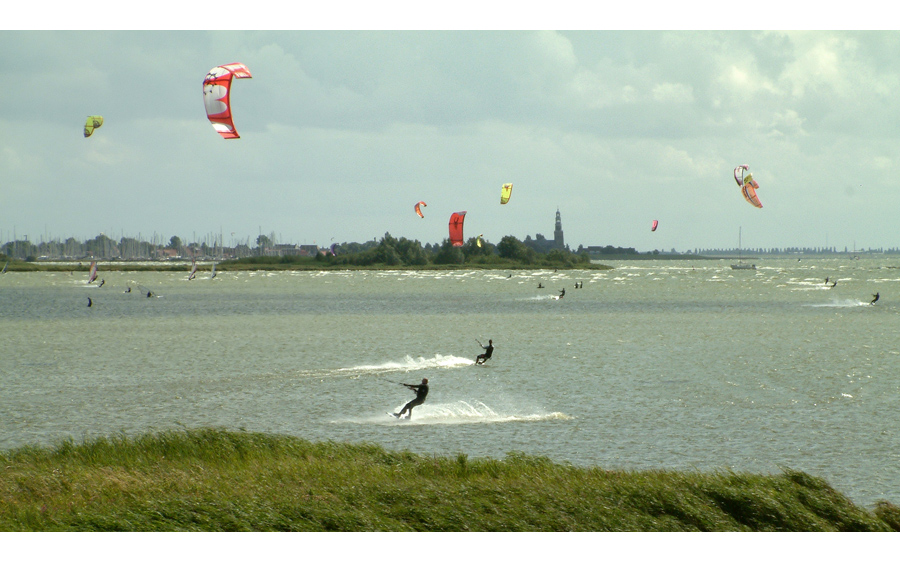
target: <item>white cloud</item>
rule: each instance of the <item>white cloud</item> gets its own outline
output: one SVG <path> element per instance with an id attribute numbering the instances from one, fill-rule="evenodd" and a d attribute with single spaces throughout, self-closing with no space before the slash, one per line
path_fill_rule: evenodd
<path id="1" fill-rule="evenodd" d="M 677 104 L 690 103 L 694 101 L 693 90 L 690 85 L 682 84 L 662 83 L 653 86 L 652 94 L 655 101 L 665 103 L 673 103 Z"/>
<path id="2" fill-rule="evenodd" d="M 448 32 L 227 32 L 211 33 L 116 33 L 0 32 L 0 48 L 7 60 L 0 71 L 0 231 L 42 232 L 48 223 L 58 233 L 96 236 L 95 227 L 184 235 L 191 231 L 236 231 L 238 238 L 274 230 L 285 240 L 339 239 L 352 242 L 390 233 L 439 243 L 450 211 L 469 210 L 471 223 L 485 225 L 486 235 L 550 233 L 555 209 L 560 205 L 568 240 L 576 244 L 651 245 L 663 237 L 643 238 L 648 213 L 656 215 L 683 248 L 720 246 L 740 220 L 761 246 L 803 245 L 806 230 L 786 227 L 805 216 L 810 228 L 839 223 L 864 246 L 892 244 L 889 211 L 900 203 L 891 172 L 898 150 L 900 68 L 886 52 L 898 43 L 891 33 L 671 32 Z M 203 76 L 213 65 L 246 62 L 255 77 L 235 84 L 232 100 L 240 140 L 222 141 L 206 120 L 201 85 Z M 734 165 L 748 163 L 760 183 L 764 210 L 745 204 L 730 177 Z M 103 114 L 107 122 L 90 140 L 80 135 L 86 115 Z M 853 184 L 856 199 L 877 198 L 879 207 L 858 212 L 843 200 Z M 497 203 L 499 186 L 508 180 L 517 185 L 511 203 L 501 209 Z M 428 198 L 428 221 L 412 215 L 412 203 Z"/>

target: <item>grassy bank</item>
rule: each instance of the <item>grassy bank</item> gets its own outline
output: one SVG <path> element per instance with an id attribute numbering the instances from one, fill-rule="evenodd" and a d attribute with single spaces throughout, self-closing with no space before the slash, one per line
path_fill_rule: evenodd
<path id="1" fill-rule="evenodd" d="M 821 480 L 799 472 L 770 476 L 730 473 L 621 472 L 556 464 L 544 458 L 510 454 L 504 460 L 470 459 L 463 454 L 439 457 L 387 451 L 378 446 L 310 442 L 292 437 L 214 430 L 192 430 L 94 440 L 79 444 L 67 442 L 52 448 L 23 448 L 0 453 L 0 531 L 560 531 L 900 531 L 900 508 L 884 503 L 869 511 L 856 506 Z"/>

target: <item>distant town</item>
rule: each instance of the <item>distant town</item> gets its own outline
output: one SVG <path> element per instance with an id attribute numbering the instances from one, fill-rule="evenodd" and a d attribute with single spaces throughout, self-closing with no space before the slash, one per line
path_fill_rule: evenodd
<path id="1" fill-rule="evenodd" d="M 81 241 L 74 238 L 45 240 L 15 239 L 0 245 L 0 253 L 11 259 L 26 261 L 75 261 L 84 260 L 161 261 L 184 260 L 217 261 L 250 258 L 311 258 L 371 252 L 383 245 L 395 246 L 397 241 L 388 233 L 379 241 L 336 243 L 325 247 L 314 244 L 279 243 L 274 232 L 268 235 L 261 234 L 252 242 L 248 237 L 231 245 L 224 245 L 222 235 L 209 234 L 189 242 L 176 235 L 167 240 L 155 234 L 150 240 L 124 236 L 116 240 L 102 233 L 89 240 Z M 519 251 L 511 247 L 520 245 L 537 255 L 558 254 L 576 255 L 588 259 L 705 259 L 741 256 L 747 258 L 799 256 L 851 257 L 900 254 L 900 248 L 876 248 L 796 247 L 774 248 L 696 248 L 684 251 L 674 249 L 639 252 L 631 247 L 580 245 L 574 251 L 565 241 L 560 212 L 556 210 L 553 238 L 537 233 L 533 239 L 529 234 L 522 242 L 508 235 L 496 246 L 471 237 L 465 246 L 471 246 L 471 254 L 505 253 L 503 245 L 506 241 L 507 253 Z M 418 259 L 432 261 L 432 257 L 447 251 L 448 239 L 441 244 L 422 244 L 399 239 L 407 246 L 413 243 L 424 256 Z"/>

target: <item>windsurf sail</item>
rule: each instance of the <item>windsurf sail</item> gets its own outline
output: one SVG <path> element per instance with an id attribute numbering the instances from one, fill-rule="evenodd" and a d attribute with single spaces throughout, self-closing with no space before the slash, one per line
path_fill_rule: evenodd
<path id="1" fill-rule="evenodd" d="M 197 264 L 193 258 L 192 259 L 192 265 L 190 273 L 188 280 L 192 280 L 195 276 L 198 267 Z"/>
<path id="2" fill-rule="evenodd" d="M 212 266 L 211 275 L 210 279 L 211 279 L 215 278 L 217 274 L 216 269 L 216 265 L 215 262 Z"/>
<path id="3" fill-rule="evenodd" d="M 510 198 L 513 185 L 512 183 L 504 183 L 501 188 L 501 204 L 507 204 Z"/>
<path id="4" fill-rule="evenodd" d="M 657 230 L 658 224 L 658 220 L 653 220 L 651 223 L 651 231 L 654 232 Z"/>
<path id="5" fill-rule="evenodd" d="M 2 269 L 2 271 L 0 271 L 0 274 L 5 274 L 7 271 L 8 266 L 9 262 L 7 261 Z"/>
<path id="6" fill-rule="evenodd" d="M 455 212 L 451 215 L 449 223 L 449 236 L 452 246 L 463 246 L 463 225 L 466 211 L 459 212 Z"/>
<path id="7" fill-rule="evenodd" d="M 215 67 L 209 71 L 203 82 L 203 88 L 204 102 L 208 118 L 214 129 L 225 139 L 241 138 L 234 127 L 230 98 L 230 92 L 233 79 L 253 78 L 249 70 L 243 63 L 232 63 Z"/>
<path id="8" fill-rule="evenodd" d="M 424 216 L 421 210 L 421 207 L 427 207 L 426 203 L 423 201 L 419 201 L 419 202 L 415 204 L 414 209 L 416 213 L 420 218 L 424 218 Z"/>
<path id="9" fill-rule="evenodd" d="M 98 273 L 98 270 L 96 261 L 92 261 L 90 267 L 89 278 L 88 283 L 92 283 L 97 277 Z"/>
<path id="10" fill-rule="evenodd" d="M 739 165 L 734 170 L 734 178 L 736 182 L 741 189 L 742 194 L 746 201 L 755 207 L 759 208 L 763 207 L 755 191 L 760 188 L 757 183 L 753 178 L 747 165 Z"/>
<path id="11" fill-rule="evenodd" d="M 87 118 L 84 129 L 84 138 L 90 137 L 93 133 L 95 129 L 101 127 L 103 123 L 103 117 L 94 115 Z"/>

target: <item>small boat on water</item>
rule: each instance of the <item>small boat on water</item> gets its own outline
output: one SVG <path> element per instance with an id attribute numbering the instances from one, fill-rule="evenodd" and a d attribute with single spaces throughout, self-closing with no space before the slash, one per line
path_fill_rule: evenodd
<path id="1" fill-rule="evenodd" d="M 731 264 L 731 270 L 756 270 L 756 265 L 751 263 L 747 263 L 743 262 L 742 256 L 741 233 L 741 227 L 739 227 L 739 262 L 736 264 Z"/>

